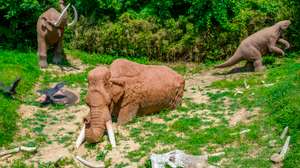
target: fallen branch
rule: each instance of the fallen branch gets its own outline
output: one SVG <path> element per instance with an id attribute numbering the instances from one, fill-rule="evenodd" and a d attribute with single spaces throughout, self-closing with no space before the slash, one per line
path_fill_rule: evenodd
<path id="1" fill-rule="evenodd" d="M 251 131 L 250 129 L 245 129 L 247 130 L 244 130 L 240 132 L 230 134 L 231 136 L 244 134 Z"/>
<path id="2" fill-rule="evenodd" d="M 281 152 L 280 153 L 281 157 L 282 155 L 283 157 L 284 158 L 288 150 L 289 145 L 290 141 L 290 136 L 288 136 L 283 147 L 282 148 Z"/>
<path id="3" fill-rule="evenodd" d="M 269 87 L 275 85 L 272 83 L 268 84 L 264 84 L 264 87 Z"/>
<path id="4" fill-rule="evenodd" d="M 245 79 L 244 82 L 244 87 L 247 89 L 251 88 L 250 87 L 247 83 Z"/>
<path id="5" fill-rule="evenodd" d="M 289 126 L 285 127 L 280 137 L 281 140 L 282 138 L 282 141 L 285 137 L 288 131 L 288 127 Z"/>
<path id="6" fill-rule="evenodd" d="M 208 157 L 215 157 L 225 155 L 225 152 L 218 152 L 220 153 L 208 154 Z"/>
<path id="7" fill-rule="evenodd" d="M 17 153 L 21 151 L 30 152 L 34 152 L 36 151 L 36 147 L 31 147 L 19 146 L 21 147 L 17 147 L 13 149 L 1 151 L 0 153 L 0 157 L 2 157 L 6 155 Z"/>
<path id="8" fill-rule="evenodd" d="M 283 161 L 288 150 L 289 145 L 290 141 L 290 136 L 288 136 L 285 142 L 285 143 L 282 148 L 280 152 L 281 153 L 276 153 L 271 156 L 270 160 L 271 160 L 276 163 L 279 163 Z"/>
<path id="9" fill-rule="evenodd" d="M 237 89 L 236 88 L 234 95 L 235 96 L 238 94 L 243 94 L 243 92 Z"/>
<path id="10" fill-rule="evenodd" d="M 0 153 L 0 157 L 2 157 L 9 154 L 13 154 L 19 152 L 20 150 L 20 148 L 18 147 L 13 149 L 1 151 Z"/>

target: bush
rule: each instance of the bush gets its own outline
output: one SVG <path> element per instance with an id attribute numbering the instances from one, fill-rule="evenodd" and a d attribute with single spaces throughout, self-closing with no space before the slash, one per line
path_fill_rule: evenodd
<path id="1" fill-rule="evenodd" d="M 36 23 L 39 16 L 42 12 L 48 8 L 53 7 L 55 3 L 58 4 L 57 0 L 42 1 L 40 2 L 37 0 L 9 0 L 11 1 L 4 0 L 0 0 L 0 16 L 4 18 L 0 18 L 0 48 L 11 48 L 13 49 L 18 48 L 22 49 L 36 46 Z"/>
<path id="2" fill-rule="evenodd" d="M 69 47 L 86 51 L 124 56 L 147 56 L 151 59 L 156 59 L 165 61 L 184 60 L 192 61 L 215 60 L 219 60 L 232 55 L 241 40 L 264 27 L 271 25 L 280 20 L 289 19 L 294 23 L 287 35 L 290 39 L 294 49 L 299 49 L 299 41 L 295 35 L 295 28 L 299 26 L 295 14 L 299 11 L 298 2 L 294 1 L 289 1 L 273 0 L 269 1 L 263 0 L 238 1 L 232 0 L 192 0 L 178 1 L 174 0 L 160 1 L 143 1 L 144 3 L 135 0 L 135 4 L 128 1 L 124 4 L 117 5 L 118 7 L 106 19 L 96 23 L 91 17 L 81 17 L 78 26 L 75 31 L 75 35 L 71 36 Z M 123 8 L 128 6 L 127 11 Z"/>
<path id="3" fill-rule="evenodd" d="M 125 56 L 147 56 L 152 59 L 171 61 L 175 60 L 202 61 L 206 59 L 213 60 L 219 60 L 229 56 L 233 53 L 240 41 L 249 35 L 263 27 L 271 25 L 280 20 L 289 19 L 294 23 L 286 34 L 294 49 L 300 49 L 300 43 L 299 36 L 300 22 L 298 18 L 300 7 L 300 2 L 295 0 L 290 1 L 286 0 L 173 0 L 129 0 L 123 1 L 113 0 L 109 1 L 99 0 L 64 0 L 68 3 L 75 4 L 79 14 L 81 15 L 80 20 L 74 34 L 74 30 L 70 29 L 66 30 L 65 45 L 72 49 L 79 49 L 91 52 L 97 52 L 101 54 L 109 54 Z M 0 0 L 0 14 L 5 17 L 0 20 L 0 45 L 4 48 L 36 48 L 36 32 L 35 27 L 38 16 L 49 7 L 57 7 L 59 0 L 50 0 L 46 1 L 36 0 L 30 0 L 10 1 Z"/>

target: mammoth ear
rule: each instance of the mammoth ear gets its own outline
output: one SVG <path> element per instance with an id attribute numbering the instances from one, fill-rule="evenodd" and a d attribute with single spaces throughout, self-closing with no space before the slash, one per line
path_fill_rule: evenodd
<path id="1" fill-rule="evenodd" d="M 42 17 L 42 30 L 45 31 L 47 30 L 52 31 L 53 29 L 53 25 L 52 27 L 51 21 L 47 20 L 47 19 L 48 18 Z"/>
<path id="2" fill-rule="evenodd" d="M 47 22 L 45 17 L 42 17 L 41 22 L 42 22 L 41 26 L 41 30 L 44 32 L 46 32 L 47 28 Z"/>
<path id="3" fill-rule="evenodd" d="M 125 81 L 123 79 L 117 78 L 111 78 L 110 81 L 112 84 L 118 85 L 123 87 L 125 85 Z"/>
<path id="4" fill-rule="evenodd" d="M 111 80 L 110 78 L 111 85 L 112 83 L 111 89 L 112 95 L 112 99 L 114 103 L 117 103 L 119 99 L 123 96 L 124 92 L 124 87 L 125 83 L 124 81 L 120 79 L 112 78 Z"/>

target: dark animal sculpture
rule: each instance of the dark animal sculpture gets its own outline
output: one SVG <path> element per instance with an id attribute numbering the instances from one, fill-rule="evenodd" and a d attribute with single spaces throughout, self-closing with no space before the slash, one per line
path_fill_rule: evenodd
<path id="1" fill-rule="evenodd" d="M 65 89 L 63 89 L 64 85 L 64 83 L 62 82 L 57 84 L 52 88 L 51 88 L 44 90 L 38 90 L 37 92 L 41 94 L 43 96 L 41 96 L 36 100 L 39 102 L 43 105 L 54 104 L 60 104 L 67 105 L 71 105 L 76 103 L 78 99 L 78 97 L 76 94 L 69 90 Z"/>
<path id="2" fill-rule="evenodd" d="M 59 13 L 56 9 L 52 8 L 49 9 L 40 16 L 37 22 L 37 34 L 38 48 L 39 64 L 41 68 L 45 68 L 48 66 L 47 61 L 47 49 L 50 45 L 54 46 L 54 52 L 53 63 L 58 64 L 64 59 L 63 46 L 63 39 L 64 29 L 66 25 L 70 26 L 74 26 L 76 24 L 78 17 L 77 12 L 74 6 L 72 6 L 72 7 L 74 11 L 74 19 L 71 23 L 67 24 L 67 11 L 70 5 L 70 3 L 66 8 L 64 5 L 64 0 L 60 0 L 60 7 L 63 13 Z"/>
<path id="3" fill-rule="evenodd" d="M 5 86 L 1 81 L 0 84 L 0 91 L 2 91 L 5 95 L 12 96 L 16 94 L 16 92 L 17 94 L 16 89 L 19 84 L 21 80 L 21 78 L 17 78 L 10 86 Z"/>
<path id="4" fill-rule="evenodd" d="M 173 109 L 180 104 L 183 96 L 185 82 L 182 76 L 169 68 L 164 66 L 148 65 L 142 65 L 122 59 L 118 59 L 111 64 L 110 68 L 98 67 L 91 71 L 88 76 L 88 93 L 85 101 L 90 108 L 90 114 L 84 119 L 85 127 L 85 138 L 88 142 L 93 143 L 98 142 L 104 133 L 106 128 L 110 137 L 111 128 L 110 124 L 113 116 L 117 116 L 117 124 L 124 124 L 132 120 L 136 116 L 155 113 L 166 108 Z"/>
<path id="5" fill-rule="evenodd" d="M 243 60 L 246 60 L 247 62 L 245 66 L 246 68 L 250 68 L 255 70 L 256 71 L 263 71 L 265 68 L 262 63 L 262 56 L 269 52 L 274 52 L 278 54 L 284 55 L 285 54 L 283 50 L 275 46 L 277 42 L 281 43 L 285 45 L 285 49 L 289 49 L 290 45 L 287 41 L 281 38 L 283 31 L 284 30 L 288 28 L 291 23 L 289 20 L 284 20 L 286 21 L 281 21 L 270 27 L 265 28 L 253 34 L 241 42 L 240 46 L 238 48 L 232 57 L 223 64 L 216 66 L 216 68 L 222 68 L 234 65 Z"/>
<path id="6" fill-rule="evenodd" d="M 55 94 L 61 90 L 64 86 L 64 83 L 59 83 L 57 84 L 52 88 L 44 90 L 38 90 L 37 92 L 41 94 L 42 95 L 39 99 L 38 97 L 38 101 L 42 103 L 43 104 L 48 104 L 53 103 L 53 101 Z"/>

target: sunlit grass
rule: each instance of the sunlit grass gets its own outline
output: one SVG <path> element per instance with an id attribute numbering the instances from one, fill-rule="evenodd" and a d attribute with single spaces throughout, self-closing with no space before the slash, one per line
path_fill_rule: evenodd
<path id="1" fill-rule="evenodd" d="M 21 77 L 22 79 L 17 89 L 17 95 L 13 98 L 5 96 L 2 94 L 0 94 L 0 146 L 8 144 L 13 141 L 13 137 L 18 129 L 16 123 L 18 119 L 19 113 L 18 115 L 17 110 L 22 101 L 26 100 L 26 96 L 31 94 L 31 90 L 35 83 L 38 79 L 40 72 L 37 61 L 37 57 L 35 53 L 23 53 L 15 51 L 4 51 L 0 50 L 0 81 L 7 85 L 11 84 L 17 77 Z"/>

